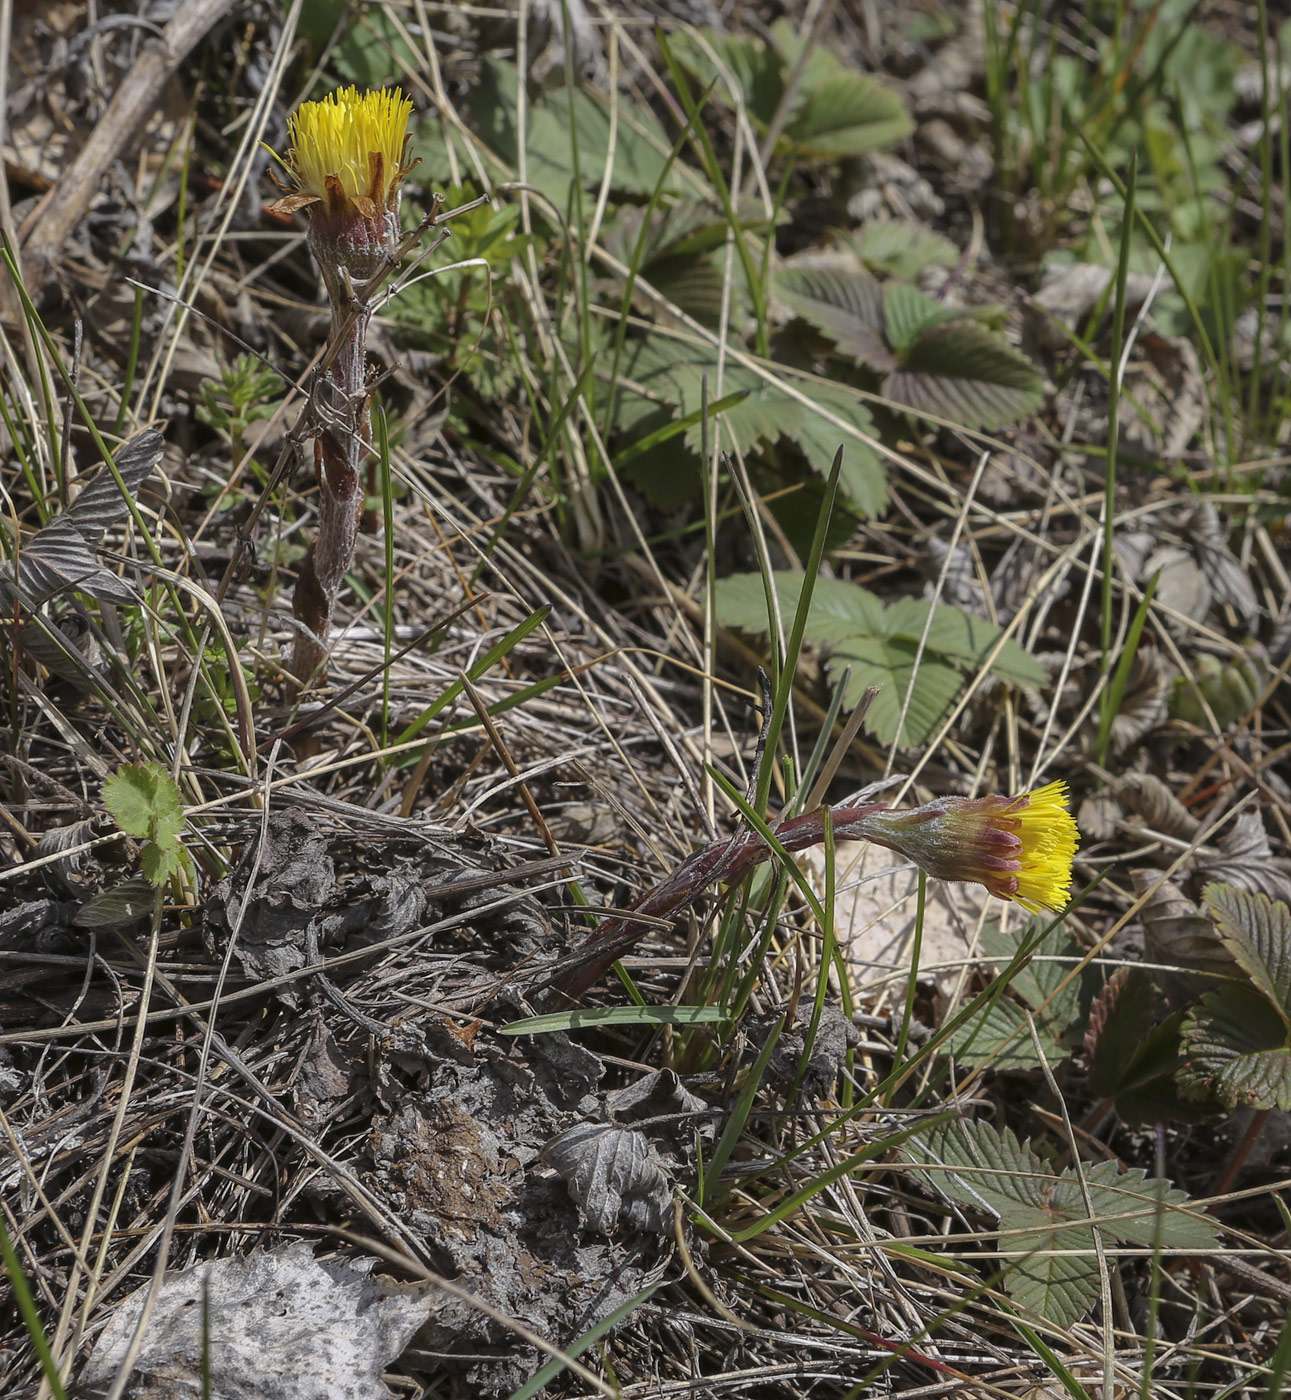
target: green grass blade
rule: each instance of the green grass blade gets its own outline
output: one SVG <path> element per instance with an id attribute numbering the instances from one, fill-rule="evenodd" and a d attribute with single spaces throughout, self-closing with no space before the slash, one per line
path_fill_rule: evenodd
<path id="1" fill-rule="evenodd" d="M 894 1059 L 894 1069 L 898 1069 L 904 1064 L 912 1021 L 916 996 L 926 909 L 927 874 L 920 868 L 917 879 L 916 913 L 913 945 L 905 999 Z M 892 1101 L 889 1095 L 888 1104 Z"/>
<path id="2" fill-rule="evenodd" d="M 479 679 L 529 635 L 545 622 L 551 611 L 550 605 L 544 605 L 515 627 L 503 638 L 476 660 L 466 674 L 468 679 L 473 682 Z M 455 681 L 408 725 L 395 741 L 398 746 L 409 742 L 463 692 L 462 681 Z"/>
<path id="3" fill-rule="evenodd" d="M 594 1027 L 692 1025 L 721 1023 L 729 1019 L 727 1013 L 718 1007 L 698 1006 L 633 1006 L 583 1008 L 528 1017 L 500 1027 L 500 1033 L 507 1035 L 532 1035 Z"/>
<path id="4" fill-rule="evenodd" d="M 709 1160 L 704 1181 L 704 1195 L 700 1200 L 701 1207 L 707 1205 L 719 1191 L 721 1175 L 743 1133 L 769 1063 L 785 1025 L 785 1021 L 783 1017 L 768 1034 L 754 1063 L 750 1068 L 726 1123 Z"/>
<path id="5" fill-rule="evenodd" d="M 704 165 L 704 173 L 716 191 L 733 236 L 752 302 L 756 326 L 756 352 L 765 358 L 769 352 L 769 322 L 765 284 L 761 280 L 729 186 L 722 173 L 720 163 L 706 128 L 699 120 L 699 106 L 692 94 L 684 72 L 672 53 L 666 34 L 662 29 L 656 29 L 656 35 L 676 92 L 682 104 Z"/>
<path id="6" fill-rule="evenodd" d="M 839 446 L 826 484 L 808 557 L 800 596 L 783 657 L 776 676 L 763 765 L 758 778 L 753 806 L 759 814 L 766 810 L 774 768 L 774 758 L 787 711 L 806 628 L 812 597 L 823 558 L 828 527 L 836 499 L 844 448 Z M 777 634 L 774 612 L 768 612 L 772 637 Z M 764 572 L 764 582 L 768 589 L 774 589 L 774 583 Z"/>
<path id="7" fill-rule="evenodd" d="M 1116 468 L 1119 427 L 1119 403 L 1124 367 L 1126 292 L 1136 204 L 1137 172 L 1137 150 L 1132 154 L 1125 194 L 1125 205 L 1120 250 L 1115 282 L 1111 358 L 1112 372 L 1108 407 L 1107 450 L 1105 465 L 1101 617 L 1101 637 L 1102 649 L 1100 673 L 1105 679 L 1111 663 Z"/>
<path id="8" fill-rule="evenodd" d="M 596 364 L 588 362 L 553 420 L 545 442 L 531 464 L 526 468 L 501 517 L 484 546 L 470 580 L 474 584 L 487 563 L 504 531 L 528 494 L 537 475 L 558 445 L 567 422 L 594 377 Z"/>
<path id="9" fill-rule="evenodd" d="M 953 1120 L 959 1115 L 954 1110 L 919 1119 L 917 1123 L 872 1142 L 858 1152 L 832 1165 L 802 1187 L 780 1200 L 776 1206 L 752 1225 L 732 1234 L 732 1239 L 739 1244 L 746 1243 L 787 1218 L 815 1196 L 842 1177 L 908 1141 L 928 1129 Z"/>
<path id="10" fill-rule="evenodd" d="M 66 1392 L 61 1382 L 59 1371 L 46 1338 L 32 1294 L 11 1241 L 4 1219 L 0 1215 L 0 1258 L 8 1275 L 14 1299 L 29 1336 L 44 1378 L 56 1400 L 67 1400 Z"/>
<path id="11" fill-rule="evenodd" d="M 1159 577 L 1159 571 L 1149 580 L 1142 599 L 1131 621 L 1112 681 L 1104 691 L 1096 749 L 1098 765 L 1105 768 L 1112 725 L 1119 712 L 1134 663 L 1140 639 L 1149 613 Z"/>
<path id="12" fill-rule="evenodd" d="M 661 1281 L 649 1285 L 610 1313 L 564 1349 L 564 1356 L 574 1361 L 588 1348 L 607 1335 L 641 1305 L 649 1300 L 663 1285 Z M 530 1380 L 511 1394 L 508 1400 L 531 1400 L 566 1369 L 566 1362 L 559 1358 L 553 1358 L 540 1368 Z"/>
<path id="13" fill-rule="evenodd" d="M 713 418 L 737 406 L 747 398 L 750 391 L 743 389 L 724 396 L 715 402 L 671 421 L 635 442 L 631 443 L 614 457 L 615 469 L 620 469 L 658 446 L 687 431 L 706 417 Z"/>

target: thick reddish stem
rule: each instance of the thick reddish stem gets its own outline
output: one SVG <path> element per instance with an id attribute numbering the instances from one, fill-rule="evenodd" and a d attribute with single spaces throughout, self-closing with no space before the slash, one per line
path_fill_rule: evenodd
<path id="1" fill-rule="evenodd" d="M 710 886 L 720 881 L 733 882 L 772 855 L 772 849 L 757 832 L 745 829 L 731 838 L 702 847 L 633 906 L 631 912 L 653 919 L 677 918 Z M 563 1006 L 579 1000 L 613 962 L 632 950 L 641 937 L 646 926 L 630 917 L 614 916 L 604 921 L 581 945 L 552 984 L 554 1006 Z M 774 824 L 771 829 L 778 843 L 790 853 L 804 850 L 824 842 L 824 807 Z M 866 828 L 864 819 L 873 813 L 888 810 L 882 803 L 832 809 L 831 814 L 835 840 L 872 839 L 884 844 Z"/>
<path id="2" fill-rule="evenodd" d="M 332 300 L 332 338 L 342 337 L 340 348 L 318 386 L 319 425 L 315 451 L 319 493 L 317 532 L 302 565 L 293 601 L 294 615 L 303 626 L 293 642 L 290 671 L 302 680 L 322 679 L 327 655 L 327 640 L 336 600 L 353 559 L 365 500 L 363 463 L 370 449 L 371 435 L 365 363 L 366 333 L 371 314 L 364 309 L 355 318 L 336 277 L 326 277 Z"/>

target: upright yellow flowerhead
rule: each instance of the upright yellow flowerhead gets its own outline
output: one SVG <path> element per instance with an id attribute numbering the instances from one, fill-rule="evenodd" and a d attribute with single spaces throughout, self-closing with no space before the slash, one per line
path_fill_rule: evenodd
<path id="1" fill-rule="evenodd" d="M 311 242 L 325 270 L 333 263 L 344 265 L 357 277 L 369 276 L 379 267 L 380 253 L 392 251 L 399 237 L 398 213 L 401 181 L 415 163 L 407 162 L 409 138 L 406 131 L 413 103 L 396 88 L 361 92 L 353 86 L 332 92 L 320 101 L 304 102 L 288 120 L 290 147 L 285 163 L 297 189 L 270 207 L 284 214 L 308 207 L 311 219 Z"/>
<path id="2" fill-rule="evenodd" d="M 856 824 L 856 834 L 898 851 L 937 879 L 980 883 L 996 896 L 1018 903 L 1031 912 L 1060 911 L 1068 902 L 1079 832 L 1067 809 L 1067 784 L 1057 780 L 1037 790 L 1011 798 L 995 795 L 978 798 L 944 797 L 914 809 L 884 811 L 868 814 Z"/>

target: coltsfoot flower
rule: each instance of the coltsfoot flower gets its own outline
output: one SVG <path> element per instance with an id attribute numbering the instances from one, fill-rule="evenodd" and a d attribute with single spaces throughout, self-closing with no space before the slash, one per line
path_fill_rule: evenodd
<path id="1" fill-rule="evenodd" d="M 1061 911 L 1068 902 L 1079 832 L 1068 811 L 1067 784 L 1059 780 L 1021 796 L 945 797 L 912 809 L 889 809 L 878 803 L 827 809 L 835 840 L 873 842 L 905 856 L 936 879 L 983 884 L 994 896 L 1018 903 L 1032 913 Z M 633 912 L 657 918 L 675 918 L 717 880 L 735 881 L 772 854 L 764 838 L 748 829 L 698 850 L 633 906 Z M 644 925 L 616 912 L 604 920 L 551 983 L 564 1004 L 576 1002 L 616 958 L 632 951 Z M 820 845 L 825 837 L 825 807 L 772 824 L 777 843 L 790 853 Z"/>
<path id="2" fill-rule="evenodd" d="M 1032 913 L 1060 911 L 1068 902 L 1078 838 L 1077 826 L 1068 811 L 1066 783 L 1059 780 L 1013 798 L 996 795 L 977 798 L 944 797 L 917 808 L 866 813 L 856 834 L 903 854 L 930 875 L 941 880 L 980 883 L 994 896 L 1015 902 Z"/>
<path id="3" fill-rule="evenodd" d="M 294 180 L 295 190 L 271 206 L 276 212 L 289 213 L 304 208 L 310 213 L 310 244 L 326 274 L 332 265 L 344 266 L 359 281 L 373 276 L 398 245 L 400 187 L 403 179 L 416 162 L 409 162 L 407 128 L 413 103 L 398 88 L 361 92 L 353 86 L 332 92 L 319 101 L 304 102 L 288 120 L 289 150 L 283 164 Z"/>
<path id="4" fill-rule="evenodd" d="M 410 100 L 396 89 L 361 92 L 352 85 L 300 106 L 288 121 L 290 145 L 284 165 L 296 188 L 273 206 L 277 212 L 309 211 L 308 245 L 319 267 L 331 304 L 331 333 L 313 416 L 318 487 L 318 528 L 300 568 L 292 607 L 301 625 L 293 641 L 290 669 L 301 681 L 314 682 L 324 675 L 331 619 L 346 575 L 353 563 L 365 496 L 362 467 L 368 465 L 369 493 L 373 486 L 366 337 L 373 310 L 368 295 L 382 272 L 393 270 L 402 245 L 399 212 L 402 179 L 413 166 L 408 162 Z"/>

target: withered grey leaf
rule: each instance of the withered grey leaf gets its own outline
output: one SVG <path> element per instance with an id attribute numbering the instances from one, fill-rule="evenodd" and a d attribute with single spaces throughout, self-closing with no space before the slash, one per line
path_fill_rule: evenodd
<path id="1" fill-rule="evenodd" d="M 209 1327 L 210 1398 L 220 1400 L 371 1400 L 392 1394 L 380 1377 L 402 1352 L 436 1305 L 429 1285 L 371 1278 L 372 1261 L 315 1260 L 311 1246 L 302 1241 L 242 1258 L 230 1258 L 169 1274 L 163 1280 L 141 1352 L 133 1368 L 128 1394 L 135 1400 L 172 1400 L 203 1395 L 204 1319 Z M 77 1391 L 88 1398 L 104 1395 L 128 1348 L 150 1286 L 145 1284 L 116 1309 L 94 1347 Z"/>
<path id="2" fill-rule="evenodd" d="M 101 665 L 102 649 L 83 609 L 76 605 L 73 610 L 65 611 L 56 619 L 38 611 L 29 613 L 19 630 L 19 647 L 22 653 L 59 678 L 83 689 L 87 688 L 89 675 Z"/>
<path id="3" fill-rule="evenodd" d="M 1213 503 L 1202 500 L 1194 513 L 1191 522 L 1192 547 L 1199 567 L 1216 602 L 1232 606 L 1248 628 L 1259 618 L 1260 605 L 1247 571 L 1229 548 L 1226 536 Z"/>
<path id="4" fill-rule="evenodd" d="M 1203 857 L 1199 863 L 1199 871 L 1207 881 L 1227 883 L 1250 893 L 1262 893 L 1274 900 L 1291 901 L 1291 861 L 1273 854 L 1263 820 L 1258 811 L 1248 809 L 1240 813 L 1226 826 L 1217 839 L 1218 855 Z"/>
<path id="5" fill-rule="evenodd" d="M 1114 753 L 1123 753 L 1164 721 L 1168 716 L 1170 685 L 1164 666 L 1156 649 L 1141 648 L 1135 654 L 1119 710 L 1111 724 L 1111 746 Z"/>
<path id="6" fill-rule="evenodd" d="M 505 869 L 491 869 L 464 862 L 458 867 L 437 872 L 427 881 L 425 888 L 429 906 L 441 909 L 440 918 L 450 911 L 461 915 L 464 923 L 473 923 L 481 943 L 496 951 L 495 961 L 509 965 L 522 961 L 535 951 L 550 945 L 555 937 L 552 921 L 545 907 L 532 895 L 514 886 L 515 900 L 501 907 L 492 907 L 509 888 Z M 480 886 L 467 892 L 451 894 L 454 885 L 473 877 L 482 877 Z M 441 887 L 451 893 L 441 894 Z"/>
<path id="7" fill-rule="evenodd" d="M 1054 320 L 1073 331 L 1092 311 L 1104 294 L 1113 275 L 1111 269 L 1097 264 L 1077 263 L 1048 269 L 1044 275 L 1040 289 L 1030 300 L 1027 322 L 1041 346 L 1052 349 L 1068 344 L 1066 336 L 1053 324 Z M 1150 273 L 1130 273 L 1126 282 L 1126 301 L 1128 306 L 1138 307 L 1148 295 L 1154 279 Z"/>
<path id="8" fill-rule="evenodd" d="M 1173 882 L 1166 880 L 1140 911 L 1145 933 L 1145 961 L 1159 965 L 1152 973 L 1172 1006 L 1177 1009 L 1216 987 L 1216 978 L 1234 977 L 1240 970 L 1216 934 L 1209 918 Z M 1157 872 L 1150 870 L 1133 870 L 1130 875 L 1137 895 L 1153 888 L 1159 878 Z"/>
<path id="9" fill-rule="evenodd" d="M 38 838 L 37 851 L 39 857 L 58 856 L 52 863 L 52 869 L 71 893 L 85 899 L 101 885 L 99 868 L 92 849 L 85 849 L 91 842 L 115 829 L 115 823 L 106 814 L 96 813 L 88 818 L 63 826 L 49 828 Z"/>
<path id="10" fill-rule="evenodd" d="M 77 588 L 94 596 L 96 582 L 110 592 L 124 590 L 127 586 L 99 564 L 89 544 L 69 516 L 59 514 L 20 547 L 16 572 L 20 595 L 28 606 L 39 605 L 66 588 Z M 12 596 L 12 590 L 6 577 L 6 592 Z M 106 578 L 96 579 L 101 573 Z"/>
<path id="11" fill-rule="evenodd" d="M 823 1006 L 805 1068 L 802 1061 L 809 1024 L 804 1019 L 781 1030 L 769 1063 L 770 1072 L 783 1083 L 791 1084 L 798 1080 L 802 1092 L 810 1096 L 827 1092 L 833 1085 L 849 1047 L 859 1042 L 859 1034 L 854 1025 L 836 1005 Z M 759 1053 L 767 1038 L 784 1021 L 784 1007 L 763 1015 L 747 1017 L 742 1025 L 747 1041 L 747 1054 L 750 1058 Z"/>
<path id="12" fill-rule="evenodd" d="M 1077 824 L 1083 836 L 1096 841 L 1109 839 L 1116 831 L 1118 822 L 1124 815 L 1122 805 L 1109 790 L 1104 790 L 1083 799 L 1077 815 Z"/>
<path id="13" fill-rule="evenodd" d="M 374 891 L 381 901 L 366 925 L 365 935 L 369 940 L 379 941 L 397 936 L 416 925 L 421 919 L 427 904 L 425 880 L 419 876 L 415 868 L 410 863 L 405 867 L 393 870 L 389 874 L 373 876 L 372 883 Z"/>
<path id="14" fill-rule="evenodd" d="M 264 846 L 257 863 L 257 840 L 250 841 L 234 869 L 215 889 L 207 905 L 207 926 L 226 935 L 238 928 L 235 956 L 249 976 L 269 979 L 304 967 L 308 926 L 323 916 L 336 888 L 335 868 L 324 835 L 315 820 L 291 808 L 270 814 Z M 295 988 L 283 987 L 278 995 L 290 1005 L 299 1003 Z M 254 873 L 254 888 L 247 887 Z"/>
<path id="15" fill-rule="evenodd" d="M 645 1123 L 647 1132 L 672 1144 L 691 1143 L 697 1130 L 710 1137 L 715 1131 L 715 1124 L 708 1105 L 685 1086 L 673 1069 L 662 1069 L 643 1076 L 632 1084 L 606 1096 L 606 1108 L 613 1119 L 622 1124 Z"/>
<path id="16" fill-rule="evenodd" d="M 108 528 L 127 516 L 128 507 L 115 478 L 104 467 L 89 485 L 82 489 L 73 503 L 60 517 L 72 521 L 83 537 L 91 543 L 98 543 Z M 147 430 L 127 442 L 114 454 L 116 465 L 127 490 L 131 496 L 137 495 L 141 487 L 163 456 L 164 442 L 160 432 Z"/>
<path id="17" fill-rule="evenodd" d="M 1155 335 L 1144 338 L 1142 343 L 1154 375 L 1159 396 L 1160 414 L 1159 450 L 1164 457 L 1176 457 L 1186 450 L 1206 421 L 1208 398 L 1206 383 L 1195 348 L 1188 338 Z"/>
<path id="18" fill-rule="evenodd" d="M 945 542 L 935 537 L 930 537 L 926 543 L 927 556 L 923 563 L 925 574 L 929 581 L 924 590 L 926 597 L 933 598 L 935 585 L 940 578 L 941 585 L 940 601 L 966 610 L 978 616 L 990 618 L 983 587 L 978 578 L 972 552 L 962 544 L 957 545 L 952 553 Z"/>
<path id="19" fill-rule="evenodd" d="M 1156 536 L 1145 531 L 1129 532 L 1117 532 L 1114 538 L 1113 549 L 1122 567 L 1130 578 L 1137 581 L 1143 579 L 1145 563 L 1158 544 Z"/>
<path id="20" fill-rule="evenodd" d="M 1007 625 L 1023 605 L 1034 601 L 1033 590 L 1038 577 L 1052 562 L 1047 552 L 1034 542 L 1020 536 L 1012 541 L 991 573 L 990 582 L 995 607 L 994 620 Z M 1045 585 L 1044 594 L 1047 603 L 1055 603 L 1063 599 L 1070 591 L 1071 564 L 1063 564 Z"/>
<path id="21" fill-rule="evenodd" d="M 590 1226 L 607 1236 L 622 1230 L 661 1232 L 667 1221 L 671 1193 L 668 1177 L 653 1154 L 648 1139 L 640 1132 L 607 1124 L 582 1123 L 560 1134 L 542 1148 L 541 1159 L 561 1176 Z"/>
<path id="22" fill-rule="evenodd" d="M 101 601 L 129 604 L 140 601 L 136 589 L 99 564 L 93 550 L 109 527 L 129 514 L 126 496 L 106 467 L 67 510 L 56 515 L 18 549 L 16 567 L 8 563 L 0 573 L 0 594 L 9 604 L 19 595 L 27 606 L 36 606 L 72 587 Z M 121 447 L 115 458 L 129 497 L 134 496 L 163 455 L 163 442 L 160 434 L 150 429 Z"/>
<path id="23" fill-rule="evenodd" d="M 350 1092 L 356 1076 L 354 1063 L 321 1020 L 315 1028 L 305 1052 L 293 1088 L 293 1095 L 297 1114 L 308 1126 L 316 1128 L 333 1117 Z"/>
<path id="24" fill-rule="evenodd" d="M 1162 834 L 1189 842 L 1196 833 L 1201 823 L 1189 812 L 1161 779 L 1151 773 L 1129 773 L 1117 784 L 1116 795 L 1124 805 L 1143 819 L 1147 826 Z"/>
<path id="25" fill-rule="evenodd" d="M 0 913 L 0 948 L 28 948 L 34 945 L 39 951 L 47 946 L 52 936 L 70 922 L 78 907 L 74 903 L 49 899 L 40 899 L 22 902 Z"/>
<path id="26" fill-rule="evenodd" d="M 1147 559 L 1143 571 L 1148 576 L 1159 573 L 1156 597 L 1162 604 L 1184 617 L 1199 621 L 1205 618 L 1212 604 L 1213 596 L 1209 581 L 1197 562 L 1191 550 L 1179 545 L 1169 544 L 1158 549 Z"/>

